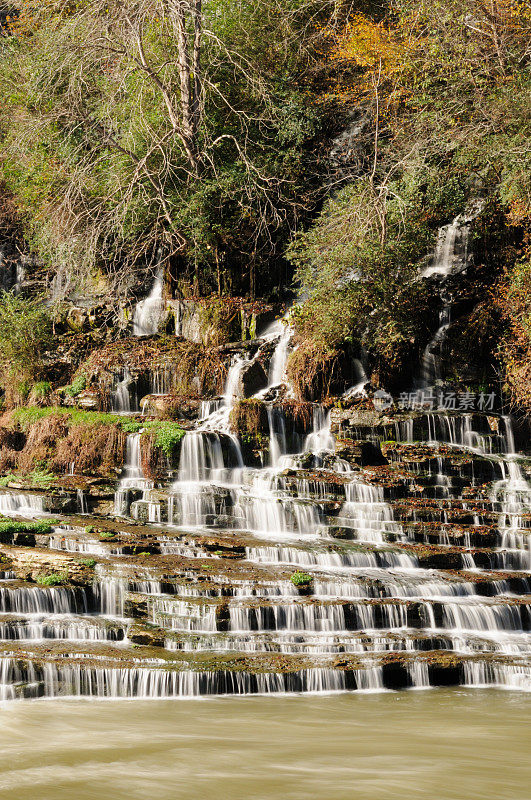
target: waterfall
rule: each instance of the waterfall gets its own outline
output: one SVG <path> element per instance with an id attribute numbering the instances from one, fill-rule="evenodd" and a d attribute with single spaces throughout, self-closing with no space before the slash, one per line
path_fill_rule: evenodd
<path id="1" fill-rule="evenodd" d="M 0 586 L 0 612 L 5 613 L 36 614 L 66 614 L 87 613 L 90 606 L 90 600 L 84 589 L 75 590 L 67 587 L 58 587 L 42 588 L 38 587 L 30 588 L 23 587 L 13 588 Z"/>
<path id="2" fill-rule="evenodd" d="M 194 483 L 204 482 L 210 479 L 224 479 L 225 466 L 220 435 L 216 433 L 197 431 L 193 431 L 185 435 L 182 441 L 181 453 L 179 465 L 179 482 Z"/>
<path id="3" fill-rule="evenodd" d="M 249 361 L 242 357 L 235 357 L 228 372 L 222 400 L 203 405 L 199 429 L 185 433 L 182 441 L 178 477 L 170 489 L 171 495 L 169 499 L 168 520 L 171 524 L 195 526 L 209 524 L 221 509 L 220 503 L 216 501 L 216 486 L 236 485 L 241 482 L 243 459 L 239 439 L 230 432 L 230 413 L 240 393 L 241 373 Z"/>
<path id="4" fill-rule="evenodd" d="M 275 386 L 283 382 L 287 363 L 292 332 L 287 325 L 282 332 L 272 358 L 269 370 L 269 386 Z"/>
<path id="5" fill-rule="evenodd" d="M 239 483 L 243 466 L 241 451 L 237 438 L 231 435 L 202 430 L 196 430 L 186 434 L 182 441 L 178 480 L 171 485 L 168 516 L 170 523 L 195 526 L 209 523 L 220 510 L 220 505 L 215 502 L 219 491 L 215 486 L 225 486 Z"/>
<path id="6" fill-rule="evenodd" d="M 422 355 L 421 362 L 420 388 L 427 388 L 432 386 L 442 377 L 441 372 L 441 351 L 449 328 L 451 324 L 451 305 L 449 304 L 443 307 L 439 314 L 439 326 L 434 336 L 425 349 Z"/>
<path id="7" fill-rule="evenodd" d="M 421 277 L 426 278 L 436 275 L 441 277 L 440 295 L 443 306 L 439 314 L 439 326 L 432 339 L 426 347 L 422 356 L 420 375 L 416 382 L 419 389 L 424 389 L 432 386 L 442 378 L 441 369 L 441 353 L 451 321 L 452 299 L 446 289 L 446 281 L 452 275 L 466 268 L 469 261 L 469 240 L 472 221 L 478 216 L 482 209 L 482 204 L 477 204 L 467 212 L 456 217 L 451 224 L 440 228 L 434 253 L 430 264 L 423 270 Z"/>
<path id="8" fill-rule="evenodd" d="M 230 368 L 228 372 L 224 393 L 223 401 L 225 408 L 232 409 L 236 400 L 240 397 L 240 387 L 239 385 L 243 368 L 250 362 L 241 356 L 237 356 Z"/>
<path id="9" fill-rule="evenodd" d="M 135 309 L 133 321 L 133 335 L 138 337 L 156 334 L 164 312 L 163 289 L 164 276 L 163 267 L 158 267 L 153 284 L 149 295 L 138 303 Z"/>
<path id="10" fill-rule="evenodd" d="M 335 440 L 330 431 L 331 427 L 330 412 L 327 413 L 321 406 L 315 405 L 313 412 L 313 431 L 308 436 L 305 443 L 304 450 L 311 453 L 318 454 L 324 451 L 335 452 Z"/>
<path id="11" fill-rule="evenodd" d="M 141 464 L 141 433 L 127 434 L 126 445 L 126 458 L 124 466 L 124 476 L 120 482 L 120 489 L 133 488 L 143 489 L 146 488 L 152 488 L 152 482 L 145 479 Z"/>
<path id="12" fill-rule="evenodd" d="M 228 371 L 224 389 L 222 400 L 208 401 L 202 404 L 201 423 L 200 430 L 213 431 L 221 431 L 226 434 L 230 435 L 231 426 L 230 421 L 230 414 L 236 402 L 241 396 L 242 387 L 241 384 L 241 376 L 244 368 L 250 364 L 251 360 L 241 356 L 237 356 L 233 361 Z"/>
<path id="13" fill-rule="evenodd" d="M 145 478 L 141 463 L 141 433 L 127 434 L 126 445 L 126 456 L 123 471 L 123 475 L 119 483 L 115 496 L 115 514 L 119 516 L 125 515 L 128 511 L 130 495 L 131 490 L 142 490 L 144 493 L 144 499 L 149 500 L 149 492 L 154 486 L 153 482 Z"/>
<path id="14" fill-rule="evenodd" d="M 511 550 L 515 550 L 514 559 L 521 558 L 521 563 L 516 563 L 516 568 L 531 570 L 531 537 L 527 535 L 527 558 L 520 549 L 520 545 L 524 543 L 519 532 L 524 526 L 523 513 L 531 514 L 531 484 L 525 479 L 524 474 L 519 464 L 515 450 L 514 436 L 510 416 L 504 416 L 506 454 L 503 462 L 507 469 L 506 477 L 494 483 L 491 495 L 491 500 L 495 509 L 499 509 L 498 518 L 498 528 L 501 534 L 501 548 L 507 552 L 501 554 L 507 561 Z"/>
<path id="15" fill-rule="evenodd" d="M 287 440 L 286 433 L 285 418 L 282 410 L 278 409 L 271 405 L 267 405 L 267 411 L 269 428 L 270 446 L 269 450 L 270 462 L 271 467 L 276 468 L 279 464 L 280 458 L 287 453 Z"/>
<path id="16" fill-rule="evenodd" d="M 482 209 L 482 204 L 477 204 L 467 212 L 459 215 L 448 225 L 444 226 L 439 229 L 435 250 L 431 262 L 422 272 L 422 277 L 429 277 L 433 275 L 440 275 L 445 278 L 458 269 L 466 266 L 469 254 L 469 243 L 471 222 L 478 216 Z"/>
<path id="17" fill-rule="evenodd" d="M 327 692 L 343 691 L 346 687 L 346 673 L 330 668 L 309 668 L 296 673 L 277 673 L 218 670 L 214 671 L 166 670 L 159 668 L 141 668 L 94 667 L 78 663 L 49 662 L 43 665 L 27 661 L 22 667 L 17 659 L 3 657 L 0 661 L 0 678 L 3 695 L 0 699 L 13 699 L 16 695 L 15 689 L 17 684 L 34 686 L 41 696 L 52 698 L 67 696 L 102 698 L 156 698 L 197 697 L 205 695 L 239 695 L 296 692 Z M 378 678 L 377 668 L 356 670 L 356 685 L 351 686 L 361 690 L 374 689 L 382 685 Z"/>
<path id="18" fill-rule="evenodd" d="M 132 412 L 138 410 L 138 402 L 136 393 L 131 394 L 130 386 L 134 382 L 128 367 L 124 367 L 119 376 L 115 388 L 111 394 L 111 412 L 121 414 L 127 414 Z"/>
<path id="19" fill-rule="evenodd" d="M 46 513 L 44 508 L 45 500 L 43 496 L 27 494 L 5 493 L 0 493 L 0 514 L 10 516 L 20 516 L 30 518 L 39 516 Z"/>
<path id="20" fill-rule="evenodd" d="M 355 383 L 341 396 L 345 400 L 349 400 L 366 396 L 365 386 L 369 383 L 369 378 L 366 372 L 363 362 L 359 359 L 353 359 L 353 370 L 355 374 Z"/>
<path id="21" fill-rule="evenodd" d="M 385 502 L 382 488 L 355 480 L 345 486 L 346 501 L 341 510 L 340 517 L 352 531 L 352 537 L 360 541 L 380 543 L 385 543 L 385 535 L 391 533 L 398 538 L 403 534 L 400 525 L 395 522 L 392 507 Z"/>
<path id="22" fill-rule="evenodd" d="M 277 340 L 269 366 L 268 377 L 268 388 L 276 387 L 284 382 L 285 375 L 290 346 L 293 335 L 293 331 L 287 321 L 290 312 L 288 312 L 282 320 L 275 321 L 266 331 L 263 335 L 264 340 Z"/>
<path id="23" fill-rule="evenodd" d="M 0 697 L 10 699 L 21 696 L 168 697 L 279 692 L 379 691 L 456 684 L 530 689 L 531 609 L 529 602 L 531 488 L 522 456 L 517 454 L 511 419 L 468 413 L 398 415 L 389 410 L 380 424 L 355 420 L 340 403 L 332 413 L 315 403 L 310 434 L 301 436 L 284 403 L 286 358 L 291 346 L 291 331 L 279 322 L 243 355 L 232 355 L 222 397 L 203 400 L 200 422 L 186 426 L 176 472 L 168 465 L 167 485 L 155 488 L 142 469 L 142 433 L 128 433 L 124 463 L 115 498 L 115 513 L 141 519 L 144 525 L 119 524 L 119 546 L 97 526 L 55 524 L 51 534 L 24 520 L 2 520 L 2 541 L 13 552 L 13 568 L 0 573 Z M 258 429 L 240 442 L 230 429 L 230 413 L 244 392 L 245 370 L 256 361 L 269 371 L 269 387 L 254 396 L 261 403 Z M 58 582 L 45 568 L 21 581 L 19 558 L 33 545 L 76 568 Z M 10 516 L 38 516 L 48 507 L 46 497 L 12 492 L 0 494 L 0 511 Z M 137 404 L 126 368 L 117 377 L 112 408 L 123 413 Z M 433 265 L 456 267 L 462 230 L 442 241 Z M 87 495 L 77 490 L 77 511 L 86 514 L 88 499 L 98 512 L 104 507 L 108 488 L 95 482 Z M 166 395 L 173 384 L 172 366 L 151 371 L 151 394 Z M 387 440 L 387 465 L 371 464 L 361 445 Z M 331 422 L 345 420 L 336 448 Z M 92 586 L 83 590 L 67 582 L 85 580 L 92 574 Z M 441 374 L 435 360 L 431 361 L 431 377 Z M 91 554 L 94 561 L 66 554 Z"/>
<path id="24" fill-rule="evenodd" d="M 124 608 L 125 596 L 127 589 L 127 581 L 123 576 L 107 573 L 101 565 L 97 565 L 93 590 L 96 603 L 99 605 L 100 613 L 104 615 L 124 617 Z"/>
<path id="25" fill-rule="evenodd" d="M 27 619 L 16 619 L 0 621 L 0 639 L 10 641 L 31 641 L 54 640 L 101 642 L 116 642 L 125 640 L 125 626 L 116 626 L 102 625 L 100 620 L 87 617 L 41 617 L 33 616 Z"/>
<path id="26" fill-rule="evenodd" d="M 77 498 L 77 509 L 79 514 L 84 515 L 88 514 L 88 508 L 87 499 L 82 489 L 78 489 L 76 494 Z"/>

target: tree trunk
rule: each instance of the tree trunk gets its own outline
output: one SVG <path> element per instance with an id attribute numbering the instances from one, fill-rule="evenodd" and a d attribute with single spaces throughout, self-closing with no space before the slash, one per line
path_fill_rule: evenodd
<path id="1" fill-rule="evenodd" d="M 201 117 L 201 77 L 200 73 L 202 30 L 202 0 L 169 0 L 168 7 L 169 14 L 176 38 L 178 50 L 178 64 L 179 72 L 182 133 L 185 149 L 193 171 L 197 173 L 199 168 L 199 154 L 198 139 Z M 190 20 L 193 33 L 193 38 L 191 43 L 188 23 Z"/>

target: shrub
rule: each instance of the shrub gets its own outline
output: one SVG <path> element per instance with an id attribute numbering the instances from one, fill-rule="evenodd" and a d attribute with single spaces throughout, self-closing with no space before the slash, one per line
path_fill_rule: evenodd
<path id="1" fill-rule="evenodd" d="M 213 297 L 203 300 L 199 308 L 199 324 L 203 343 L 208 346 L 219 346 L 237 338 L 239 331 L 239 308 L 235 308 L 224 298 L 213 296 Z"/>
<path id="2" fill-rule="evenodd" d="M 0 519 L 0 533 L 33 533 L 39 535 L 45 535 L 53 532 L 53 525 L 48 522 L 39 522 L 31 523 L 3 518 L 5 519 Z"/>
<path id="3" fill-rule="evenodd" d="M 231 428 L 239 435 L 254 435 L 259 432 L 263 432 L 268 430 L 268 424 L 266 406 L 262 401 L 251 398 L 238 401 L 231 411 L 230 418 Z"/>
<path id="4" fill-rule="evenodd" d="M 47 488 L 55 481 L 55 475 L 46 469 L 34 469 L 24 478 L 28 485 L 35 486 L 42 488 Z"/>
<path id="5" fill-rule="evenodd" d="M 226 376 L 226 365 L 218 350 L 214 347 L 177 339 L 173 337 L 161 337 L 157 340 L 141 341 L 128 339 L 112 342 L 97 350 L 94 350 L 83 364 L 81 370 L 86 376 L 89 385 L 98 385 L 102 392 L 108 393 L 112 384 L 114 376 L 126 363 L 132 375 L 141 375 L 146 373 L 148 364 L 150 369 L 163 369 L 171 366 L 172 378 L 171 393 L 186 398 L 197 397 L 205 395 L 216 395 L 222 392 Z"/>
<path id="6" fill-rule="evenodd" d="M 42 586 L 47 587 L 51 587 L 55 586 L 62 585 L 68 581 L 68 573 L 59 574 L 53 573 L 48 575 L 40 575 L 36 577 L 36 583 Z"/>
<path id="7" fill-rule="evenodd" d="M 52 387 L 49 381 L 41 381 L 35 384 L 34 384 L 29 393 L 28 402 L 31 405 L 45 405 L 49 401 L 52 390 Z"/>
<path id="8" fill-rule="evenodd" d="M 290 579 L 293 584 L 297 587 L 309 587 L 313 582 L 313 576 L 307 573 L 298 571 L 293 573 Z"/>
<path id="9" fill-rule="evenodd" d="M 91 558 L 89 559 L 79 559 L 78 563 L 88 568 L 94 568 L 96 564 L 97 563 L 95 559 Z"/>
<path id="10" fill-rule="evenodd" d="M 83 390 L 87 388 L 87 378 L 85 373 L 83 372 L 78 373 L 70 385 L 63 388 L 62 391 L 65 394 L 71 397 L 75 397 L 80 394 Z"/>
<path id="11" fill-rule="evenodd" d="M 154 433 L 154 442 L 155 446 L 160 448 L 169 457 L 171 457 L 175 449 L 179 444 L 186 433 L 177 423 L 169 421 L 151 421 L 146 423 L 145 428 L 146 432 L 150 432 Z"/>
<path id="12" fill-rule="evenodd" d="M 53 468 L 58 472 L 64 472 L 70 463 L 75 462 L 78 473 L 99 474 L 111 474 L 123 465 L 126 436 L 119 424 L 114 419 L 113 424 L 97 424 L 93 426 L 81 423 L 72 425 L 69 429 L 66 437 L 59 440 L 55 455 L 52 462 Z"/>
<path id="13" fill-rule="evenodd" d="M 310 401 L 325 398 L 329 395 L 338 365 L 340 354 L 337 350 L 310 340 L 305 340 L 289 356 L 287 367 L 287 375 L 297 397 L 302 401 Z"/>
<path id="14" fill-rule="evenodd" d="M 23 476 L 34 472 L 34 477 L 42 483 L 51 477 L 51 471 L 62 475 L 74 461 L 79 473 L 111 475 L 122 466 L 126 437 L 120 419 L 110 414 L 81 411 L 76 409 L 27 407 L 13 410 L 4 420 L 7 426 L 9 418 L 15 433 L 18 426 L 26 436 L 24 447 L 14 455 L 9 453 L 5 469 L 11 469 L 16 465 Z"/>
<path id="15" fill-rule="evenodd" d="M 36 383 L 33 387 L 32 391 L 36 398 L 43 398 L 50 393 L 51 389 L 51 384 L 47 381 L 43 381 Z"/>
<path id="16" fill-rule="evenodd" d="M 46 307 L 40 299 L 25 299 L 4 291 L 0 296 L 0 379 L 10 403 L 19 402 L 21 397 L 27 397 L 31 384 L 42 369 L 42 352 L 51 341 L 51 322 Z"/>
<path id="17" fill-rule="evenodd" d="M 531 409 L 531 258 L 531 248 L 528 257 L 507 272 L 498 292 L 497 302 L 502 314 L 506 327 L 506 331 L 500 346 L 500 357 L 504 370 L 505 386 L 513 401 L 529 413 Z"/>
<path id="18" fill-rule="evenodd" d="M 21 481 L 26 485 L 30 487 L 44 488 L 44 489 L 48 488 L 55 479 L 55 475 L 45 470 L 36 469 L 23 475 L 11 473 L 0 478 L 0 486 L 6 486 L 13 482 Z"/>

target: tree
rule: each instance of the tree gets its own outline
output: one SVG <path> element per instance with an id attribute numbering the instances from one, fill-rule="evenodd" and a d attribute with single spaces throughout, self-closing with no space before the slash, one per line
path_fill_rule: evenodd
<path id="1" fill-rule="evenodd" d="M 310 147 L 317 128 L 317 116 L 306 98 L 303 79 L 320 33 L 316 21 L 333 4 L 324 0 L 258 0 L 254 2 L 207 0 L 142 0 L 40 3 L 19 1 L 29 36 L 18 26 L 1 65 L 7 110 L 3 114 L 5 179 L 27 211 L 36 247 L 51 263 L 62 261 L 78 282 L 90 277 L 94 265 L 104 265 L 113 291 L 125 291 L 131 283 L 131 269 L 162 257 L 181 276 L 194 273 L 194 283 L 214 281 L 220 262 L 248 275 L 252 286 L 255 267 L 279 258 L 290 231 L 311 206 L 309 195 L 317 163 Z"/>
<path id="2" fill-rule="evenodd" d="M 332 43 L 328 56 L 336 71 L 335 99 L 346 108 L 356 109 L 358 157 L 350 159 L 342 176 L 343 188 L 333 187 L 333 194 L 311 228 L 297 236 L 289 251 L 306 301 L 297 311 L 295 324 L 302 347 L 298 357 L 332 347 L 338 352 L 357 340 L 377 363 L 381 378 L 415 358 L 414 347 L 422 347 L 428 308 L 416 275 L 434 243 L 436 231 L 480 197 L 485 208 L 477 227 L 488 230 L 480 237 L 497 245 L 478 251 L 484 271 L 491 281 L 517 256 L 525 240 L 527 220 L 531 217 L 531 162 L 529 100 L 531 86 L 529 70 L 531 19 L 530 5 L 508 0 L 434 0 L 392 0 L 386 13 L 355 13 L 343 28 L 329 30 Z M 518 366 L 524 373 L 527 354 L 520 334 Z M 504 289 L 507 296 L 522 298 L 521 287 L 510 294 L 512 270 Z M 521 378 L 513 363 L 506 358 L 514 383 Z M 522 331 L 521 320 L 512 319 L 513 328 Z M 518 302 L 520 317 L 525 316 L 525 304 Z M 499 232 L 499 219 L 506 219 Z"/>
<path id="3" fill-rule="evenodd" d="M 42 351 L 50 339 L 51 321 L 41 299 L 27 300 L 7 291 L 0 295 L 0 376 L 3 389 L 11 399 L 26 395 L 30 388 L 30 383 L 40 376 L 42 365 Z"/>

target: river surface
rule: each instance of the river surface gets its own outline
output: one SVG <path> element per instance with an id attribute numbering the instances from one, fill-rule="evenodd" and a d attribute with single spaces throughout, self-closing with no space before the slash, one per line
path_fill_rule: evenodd
<path id="1" fill-rule="evenodd" d="M 257 697 L 170 701 L 40 701 L 5 704 L 0 710 L 0 797 L 15 800 L 204 800 L 389 800 L 529 800 L 529 695 L 506 691 L 457 689 L 420 692 L 319 696 Z"/>

